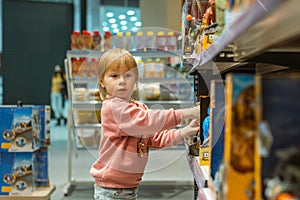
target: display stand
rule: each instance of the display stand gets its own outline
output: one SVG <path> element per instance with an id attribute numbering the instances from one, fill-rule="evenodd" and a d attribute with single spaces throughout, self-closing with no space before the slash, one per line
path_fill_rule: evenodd
<path id="1" fill-rule="evenodd" d="M 199 161 L 199 156 L 188 155 L 187 158 L 189 164 L 194 177 L 194 188 L 195 186 L 194 195 L 194 200 L 209 200 L 216 199 L 214 191 L 210 188 L 208 186 L 208 182 L 210 178 L 209 171 L 209 166 L 200 166 Z M 187 144 L 186 147 L 187 149 Z"/>
<path id="2" fill-rule="evenodd" d="M 184 63 L 188 63 L 191 68 L 190 73 L 200 72 L 208 70 L 211 62 L 217 67 L 218 73 L 225 77 L 226 73 L 231 72 L 255 72 L 261 75 L 276 72 L 283 72 L 288 69 L 292 72 L 299 71 L 299 59 L 297 59 L 300 50 L 300 39 L 299 41 L 300 28 L 295 24 L 299 23 L 296 19 L 300 18 L 300 13 L 297 8 L 298 0 L 279 1 L 281 0 L 265 0 L 264 2 L 256 1 L 251 4 L 248 8 L 240 12 L 228 12 L 226 25 L 222 33 L 221 32 L 206 50 L 201 49 L 201 53 L 193 52 L 195 53 L 184 55 Z M 195 178 L 195 182 L 198 187 L 195 186 L 195 193 L 199 195 L 194 199 L 216 199 L 216 195 L 214 191 L 206 186 L 206 181 L 211 177 L 205 177 L 205 167 L 199 165 L 196 157 L 191 156 L 188 159 Z M 195 93 L 204 88 L 200 83 L 197 87 L 195 84 Z M 188 11 L 183 9 L 183 17 L 187 16 Z M 186 1 L 188 6 L 194 1 Z M 223 53 L 229 51 L 229 54 Z M 185 24 L 184 20 L 181 24 Z M 284 106 L 282 109 L 286 109 Z"/>
<path id="3" fill-rule="evenodd" d="M 73 58 L 88 57 L 97 58 L 105 52 L 99 51 L 67 51 L 67 57 L 65 60 L 65 69 L 67 77 L 68 94 L 70 101 L 70 107 L 67 128 L 68 126 L 68 181 L 63 190 L 65 196 L 69 195 L 72 190 L 77 186 L 89 186 L 94 184 L 92 177 L 88 180 L 81 181 L 76 177 L 73 176 L 74 166 L 72 165 L 74 153 L 75 153 L 75 158 L 81 159 L 79 153 L 86 147 L 78 148 L 79 138 L 76 133 L 76 129 L 89 129 L 94 130 L 101 129 L 101 123 L 81 123 L 79 124 L 74 121 L 74 111 L 78 110 L 95 111 L 95 109 L 101 109 L 102 103 L 101 101 L 85 100 L 87 101 L 76 101 L 74 97 L 74 91 L 77 85 L 86 85 L 90 83 L 97 83 L 97 79 L 95 77 L 91 78 L 87 78 L 71 77 L 72 69 L 71 62 Z M 143 101 L 148 107 L 157 106 L 157 105 L 161 106 L 165 109 L 172 108 L 176 109 L 181 108 L 190 107 L 193 105 L 193 101 L 189 100 L 155 101 Z M 181 55 L 181 53 L 176 51 L 172 52 L 168 51 L 158 51 L 134 51 L 130 52 L 133 56 L 163 58 L 172 57 Z M 187 83 L 192 82 L 192 80 L 188 80 L 182 77 L 177 77 L 175 78 L 143 78 L 139 79 L 139 82 L 144 84 L 149 83 Z M 140 184 L 147 185 L 158 185 L 166 183 L 171 184 L 187 184 L 187 180 L 177 181 L 173 181 L 174 177 L 168 177 L 168 180 L 145 180 Z M 184 146 L 178 146 L 180 147 L 173 148 L 170 150 L 183 150 Z M 98 146 L 94 146 L 92 150 L 97 152 Z M 92 146 L 87 148 L 91 150 Z M 86 170 L 90 167 L 87 165 Z"/>
<path id="4" fill-rule="evenodd" d="M 93 181 L 80 181 L 75 179 L 72 174 L 72 152 L 74 153 L 75 152 L 75 157 L 78 157 L 78 151 L 77 146 L 78 142 L 77 140 L 77 136 L 73 129 L 74 125 L 74 121 L 72 112 L 70 107 L 69 111 L 69 115 L 67 127 L 68 127 L 68 139 L 67 143 L 68 159 L 68 175 L 67 173 L 68 180 L 67 184 L 63 187 L 64 196 L 68 196 L 76 186 L 81 186 L 86 185 L 86 186 L 94 184 L 91 182 Z M 72 138 L 73 138 L 74 146 L 76 148 L 73 148 L 74 151 L 72 151 Z"/>
<path id="5" fill-rule="evenodd" d="M 51 194 L 55 191 L 56 187 L 53 185 L 51 185 L 51 186 L 43 188 L 40 188 L 34 191 L 30 194 L 24 194 L 14 195 L 10 195 L 0 196 L 0 200 L 35 200 L 50 200 L 50 198 Z"/>

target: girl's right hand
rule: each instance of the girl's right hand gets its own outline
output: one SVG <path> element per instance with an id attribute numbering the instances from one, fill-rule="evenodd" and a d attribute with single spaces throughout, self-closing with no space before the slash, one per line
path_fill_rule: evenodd
<path id="1" fill-rule="evenodd" d="M 182 109 L 183 120 L 194 119 L 200 120 L 200 105 L 190 108 L 184 109 Z"/>

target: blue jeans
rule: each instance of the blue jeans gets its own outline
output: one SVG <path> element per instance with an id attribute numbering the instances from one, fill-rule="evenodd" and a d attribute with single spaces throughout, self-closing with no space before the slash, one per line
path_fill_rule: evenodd
<path id="1" fill-rule="evenodd" d="M 117 199 L 130 200 L 136 200 L 137 198 L 137 196 L 138 188 L 127 188 L 123 189 L 115 188 L 106 188 L 99 186 L 95 184 L 94 187 L 94 199 L 97 200 L 113 200 Z"/>
<path id="2" fill-rule="evenodd" d="M 54 92 L 52 93 L 51 94 L 51 107 L 54 113 L 55 118 L 58 119 L 62 117 L 63 117 L 63 108 L 62 101 L 63 103 L 62 95 L 59 93 Z"/>

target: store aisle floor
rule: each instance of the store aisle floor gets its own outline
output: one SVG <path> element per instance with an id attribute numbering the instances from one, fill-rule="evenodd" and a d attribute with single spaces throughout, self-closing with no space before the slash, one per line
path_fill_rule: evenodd
<path id="1" fill-rule="evenodd" d="M 81 178 L 80 181 L 88 182 L 88 184 L 77 186 L 75 186 L 67 196 L 65 196 L 67 185 L 68 187 L 68 154 L 67 150 L 68 132 L 66 126 L 55 126 L 55 122 L 51 120 L 51 145 L 49 149 L 49 163 L 50 183 L 56 186 L 56 189 L 51 196 L 51 200 L 66 200 L 70 199 L 75 200 L 93 200 L 93 181 L 88 172 L 90 164 L 94 161 L 94 153 L 85 149 L 77 151 L 78 156 L 82 156 L 80 160 L 76 159 L 75 154 L 76 150 L 72 148 L 72 174 L 75 174 L 77 178 Z M 174 181 L 174 185 L 166 184 L 162 185 L 158 184 L 142 184 L 139 189 L 139 196 L 138 200 L 166 200 L 164 199 L 173 200 L 192 200 L 194 197 L 194 193 L 191 174 L 185 164 L 182 171 L 187 171 L 182 173 L 187 177 L 182 177 L 178 171 L 174 171 L 172 167 L 167 168 L 167 172 L 162 171 L 162 174 L 167 173 L 173 174 L 175 180 L 181 180 L 178 182 Z M 164 177 L 155 177 L 158 179 Z M 185 179 L 190 181 L 181 181 Z M 147 179 L 147 174 L 145 178 Z"/>

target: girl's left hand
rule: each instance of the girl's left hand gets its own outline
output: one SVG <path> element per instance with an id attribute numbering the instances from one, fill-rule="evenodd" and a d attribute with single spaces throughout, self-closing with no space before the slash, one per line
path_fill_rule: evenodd
<path id="1" fill-rule="evenodd" d="M 200 127 L 200 123 L 199 120 L 195 119 L 193 120 L 185 127 L 181 129 L 181 134 L 182 138 L 188 137 L 189 136 L 194 135 L 198 132 Z"/>

